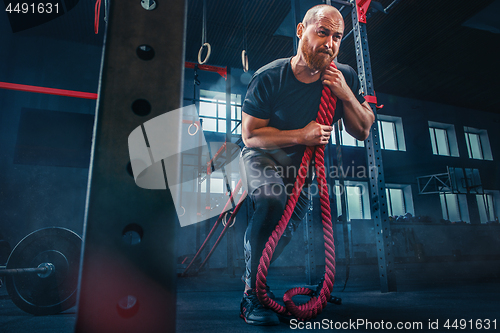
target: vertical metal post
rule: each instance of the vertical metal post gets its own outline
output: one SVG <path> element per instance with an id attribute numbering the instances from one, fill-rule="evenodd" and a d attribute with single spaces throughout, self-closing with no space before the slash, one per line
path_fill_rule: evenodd
<path id="1" fill-rule="evenodd" d="M 194 68 L 193 93 L 193 102 L 196 108 L 198 115 L 200 110 L 200 100 L 201 94 L 197 95 L 197 87 L 200 82 L 198 79 L 198 65 L 195 65 Z M 195 249 L 199 249 L 201 246 L 201 233 L 202 223 L 198 223 L 195 227 Z M 199 181 L 195 190 L 198 198 L 197 201 L 197 206 L 196 208 L 198 213 L 202 213 L 201 196 L 201 184 Z M 202 164 L 202 153 L 203 149 L 202 144 L 202 139 L 200 135 L 199 139 L 198 156 L 197 164 L 199 168 Z M 210 189 L 207 182 L 206 189 L 207 195 L 209 195 Z M 198 168 L 198 178 L 201 171 Z M 200 125 L 203 126 L 202 121 L 200 118 Z M 206 253 L 206 251 L 203 252 Z"/>
<path id="2" fill-rule="evenodd" d="M 231 68 L 229 67 L 227 68 L 226 91 L 226 142 L 231 143 L 232 136 L 231 127 L 232 122 L 231 121 L 231 79 Z M 233 252 L 234 254 L 234 230 L 230 227 L 227 231 L 227 258 L 228 272 L 230 276 L 235 276 L 235 262 Z M 228 144 L 226 147 L 226 163 L 225 170 L 226 180 L 228 183 L 227 189 L 233 188 L 232 181 L 232 171 L 230 167 L 230 151 L 227 147 L 231 147 Z"/>
<path id="3" fill-rule="evenodd" d="M 314 285 L 318 283 L 317 279 L 316 266 L 315 254 L 314 247 L 314 228 L 313 221 L 314 217 L 313 210 L 313 201 L 311 193 L 308 194 L 309 204 L 307 212 L 305 217 L 304 226 L 304 240 L 306 247 L 305 265 L 306 281 L 306 285 Z"/>
<path id="4" fill-rule="evenodd" d="M 102 63 L 87 194 L 84 228 L 84 244 L 80 274 L 80 285 L 78 299 L 78 310 L 75 331 L 79 333 L 140 332 L 174 332 L 176 327 L 176 290 L 175 225 L 178 221 L 170 190 L 149 190 L 138 187 L 126 170 L 129 162 L 128 141 L 129 134 L 145 122 L 168 111 L 178 109 L 182 102 L 186 5 L 184 0 L 165 3 L 153 10 L 147 10 L 142 7 L 139 0 L 121 0 L 111 2 Z M 165 168 L 162 162 L 165 184 L 166 180 Z"/>
<path id="5" fill-rule="evenodd" d="M 343 167 L 342 151 L 341 136 L 341 131 L 340 126 L 343 126 L 340 119 L 334 126 L 336 144 L 337 158 L 337 165 L 339 173 L 340 196 L 341 202 L 341 219 L 343 234 L 343 240 L 345 253 L 346 271 L 346 283 L 349 276 L 350 270 L 350 239 L 348 231 L 347 208 L 347 189 L 345 185 L 345 179 Z M 336 226 L 336 223 L 333 224 Z"/>
<path id="6" fill-rule="evenodd" d="M 296 31 L 297 25 L 301 22 L 300 11 L 300 1 L 298 0 L 291 0 L 291 9 L 294 25 L 294 31 Z M 297 52 L 298 46 L 298 38 L 295 36 L 293 36 L 294 45 L 294 54 L 298 53 Z"/>
<path id="7" fill-rule="evenodd" d="M 392 248 L 392 238 L 388 216 L 387 203 L 385 191 L 385 182 L 379 137 L 378 122 L 375 120 L 365 144 L 370 175 L 370 181 L 371 213 L 375 228 L 376 234 L 377 255 L 378 261 L 379 275 L 382 292 L 396 291 L 396 280 L 394 258 Z M 360 78 L 362 88 L 365 94 L 373 96 L 374 92 L 371 67 L 369 53 L 366 27 L 366 23 L 360 22 L 360 14 L 357 9 L 357 2 L 360 0 L 350 0 L 354 5 L 352 11 L 352 20 L 356 52 L 358 74 Z M 376 117 L 377 114 L 375 105 L 371 104 L 371 107 Z"/>

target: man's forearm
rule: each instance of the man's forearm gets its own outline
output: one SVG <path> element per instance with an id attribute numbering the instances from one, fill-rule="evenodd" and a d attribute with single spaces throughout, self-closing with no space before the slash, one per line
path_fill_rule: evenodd
<path id="1" fill-rule="evenodd" d="M 302 144 L 300 139 L 302 136 L 301 129 L 293 130 L 279 130 L 275 128 L 271 127 L 261 127 L 263 128 L 256 129 L 251 132 L 251 134 L 244 138 L 244 144 L 248 147 L 254 147 L 268 149 L 283 148 L 299 144 Z"/>
<path id="2" fill-rule="evenodd" d="M 366 101 L 361 105 L 354 97 L 351 100 L 343 101 L 344 111 L 344 122 L 346 129 L 352 136 L 361 141 L 365 140 L 368 136 L 370 131 L 371 126 L 375 119 L 375 117 L 369 105 Z"/>

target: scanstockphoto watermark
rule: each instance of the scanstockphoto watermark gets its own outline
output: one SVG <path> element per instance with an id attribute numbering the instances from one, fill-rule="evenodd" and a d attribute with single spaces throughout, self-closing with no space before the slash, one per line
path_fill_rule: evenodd
<path id="1" fill-rule="evenodd" d="M 422 330 L 424 327 L 424 323 L 417 321 L 398 322 L 394 323 L 390 321 L 386 321 L 382 320 L 378 321 L 372 321 L 365 319 L 361 319 L 345 321 L 335 321 L 327 319 L 317 322 L 304 322 L 297 319 L 290 319 L 290 328 L 294 330 L 308 330 L 312 329 L 337 330 Z"/>
<path id="2" fill-rule="evenodd" d="M 276 186 L 259 188 L 258 186 L 262 181 L 262 179 L 275 179 L 276 172 L 281 177 L 287 179 L 295 179 L 298 174 L 307 174 L 312 180 L 311 172 L 312 168 L 298 168 L 294 166 L 288 166 L 284 167 L 279 165 L 275 166 L 268 166 L 261 168 L 259 162 L 254 162 L 249 166 L 252 170 L 251 175 L 247 180 L 250 188 L 257 188 L 255 194 L 259 194 L 262 191 L 266 191 L 265 195 L 281 195 L 284 191 L 287 195 L 291 195 L 294 185 L 293 183 L 289 183 L 284 186 Z M 353 179 L 366 179 L 378 173 L 378 168 L 374 167 L 368 168 L 364 165 L 356 166 L 353 160 L 352 165 L 344 167 L 332 166 L 328 168 L 323 167 L 314 169 L 316 176 L 320 171 L 324 172 L 326 178 L 337 179 L 341 177 Z M 331 182 L 326 184 L 326 190 L 329 195 L 342 195 L 346 192 L 350 195 L 364 195 L 368 190 L 367 186 L 363 183 L 343 185 L 339 183 Z M 312 182 L 308 187 L 308 191 L 311 195 L 315 195 L 319 194 L 321 190 L 317 182 Z"/>
<path id="3" fill-rule="evenodd" d="M 367 168 L 365 165 L 355 165 L 355 161 L 351 161 L 351 165 L 343 166 L 331 166 L 327 168 L 323 166 L 320 167 L 316 166 L 313 168 L 298 167 L 291 165 L 285 167 L 280 165 L 272 166 L 266 166 L 262 169 L 259 162 L 252 162 L 250 166 L 253 175 L 257 178 L 274 178 L 273 173 L 277 172 L 281 177 L 288 178 L 295 178 L 300 174 L 309 172 L 314 169 L 316 174 L 321 171 L 325 172 L 326 177 L 333 178 L 346 177 L 353 178 L 368 178 L 378 173 L 378 168 L 375 166 Z"/>

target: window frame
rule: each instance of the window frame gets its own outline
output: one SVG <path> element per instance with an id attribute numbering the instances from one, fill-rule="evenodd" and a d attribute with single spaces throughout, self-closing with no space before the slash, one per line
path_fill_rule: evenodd
<path id="1" fill-rule="evenodd" d="M 385 150 L 398 151 L 406 151 L 406 148 L 404 130 L 402 120 L 402 118 L 393 116 L 383 115 L 379 114 L 377 117 L 378 124 L 380 135 L 379 134 L 381 148 Z M 386 148 L 385 141 L 386 140 L 384 130 L 381 122 L 392 123 L 393 127 L 394 141 L 396 145 L 396 149 L 390 149 Z"/>
<path id="2" fill-rule="evenodd" d="M 342 146 L 357 147 L 364 147 L 364 141 L 362 141 L 358 140 L 348 133 L 345 129 L 345 127 L 342 118 L 341 123 L 342 121 L 341 126 L 339 129 L 340 134 L 339 132 L 340 143 Z M 336 145 L 335 130 L 336 126 L 338 126 L 338 123 L 336 123 L 332 132 L 330 142 L 334 145 Z M 345 142 L 347 137 L 348 140 L 354 140 L 354 144 L 346 144 Z"/>
<path id="3" fill-rule="evenodd" d="M 464 126 L 464 133 L 466 144 L 468 156 L 470 159 L 483 160 L 493 160 L 490 143 L 488 135 L 487 130 L 480 129 Z M 473 153 L 470 140 L 470 135 L 474 135 L 477 136 L 480 150 L 481 157 L 479 158 L 473 157 Z"/>
<path id="4" fill-rule="evenodd" d="M 226 113 L 225 109 L 227 104 L 226 101 L 226 93 L 201 89 L 200 88 L 199 109 L 199 117 L 204 131 L 214 133 L 226 133 L 226 128 L 221 128 L 220 124 L 222 120 L 226 125 Z M 241 135 L 241 125 L 242 113 L 241 94 L 231 94 L 231 134 Z M 216 105 L 215 116 L 206 115 L 202 115 L 202 103 L 212 103 Z M 203 128 L 203 119 L 211 119 L 215 120 L 215 130 L 214 130 Z M 224 112 L 220 112 L 220 107 L 224 107 Z"/>
<path id="5" fill-rule="evenodd" d="M 493 221 L 498 221 L 498 213 L 499 203 L 500 191 L 484 191 L 484 194 L 476 194 L 476 198 L 478 206 L 480 218 L 480 223 L 485 223 Z M 485 214 L 484 219 L 481 211 L 479 197 L 483 197 L 482 199 L 484 206 L 483 206 L 485 210 Z M 490 216 L 488 216 L 488 209 L 490 212 Z M 485 200 L 485 198 L 489 199 L 491 200 Z M 491 205 L 493 207 L 487 207 Z"/>
<path id="6" fill-rule="evenodd" d="M 443 218 L 444 220 L 448 220 L 451 222 L 465 222 L 470 223 L 470 219 L 468 207 L 466 194 L 460 194 L 449 192 L 444 192 L 439 194 L 442 212 Z M 458 209 L 459 221 L 452 221 L 450 217 L 450 208 L 448 202 L 448 196 L 452 196 L 455 198 L 457 207 Z"/>
<path id="7" fill-rule="evenodd" d="M 403 198 L 405 209 L 405 214 L 409 212 L 413 216 L 415 215 L 414 208 L 412 188 L 411 185 L 405 184 L 390 184 L 386 183 L 386 195 L 388 211 L 390 216 L 402 216 L 400 215 L 396 215 L 392 214 L 394 210 L 393 208 L 391 196 L 390 191 L 392 189 L 398 189 L 402 191 Z"/>
<path id="8" fill-rule="evenodd" d="M 458 157 L 460 156 L 458 148 L 458 142 L 457 144 L 456 133 L 455 128 L 453 124 L 448 124 L 429 121 L 428 124 L 430 136 L 432 151 L 433 155 L 440 156 Z M 440 154 L 439 146 L 437 140 L 435 129 L 445 130 L 446 132 L 445 138 L 447 142 L 447 147 L 449 154 Z"/>
<path id="9" fill-rule="evenodd" d="M 361 203 L 361 219 L 371 219 L 370 200 L 369 187 L 367 182 L 344 181 L 345 189 L 342 191 L 347 191 L 347 188 L 354 188 L 356 187 L 360 189 L 360 197 L 359 199 Z M 354 219 L 360 219 L 358 218 L 351 218 L 351 214 L 349 210 L 349 196 L 343 192 L 339 192 L 340 187 L 340 183 L 337 179 L 335 182 L 334 196 L 335 194 L 337 213 L 337 218 L 342 215 L 341 202 L 341 195 L 346 195 L 346 209 L 347 215 L 346 219 L 348 222 Z"/>

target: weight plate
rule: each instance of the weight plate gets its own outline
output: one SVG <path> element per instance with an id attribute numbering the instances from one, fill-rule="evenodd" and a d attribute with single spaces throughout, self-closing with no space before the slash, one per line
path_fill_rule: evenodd
<path id="1" fill-rule="evenodd" d="M 29 273 L 5 276 L 7 290 L 12 300 L 20 309 L 35 315 L 47 315 L 59 313 L 75 305 L 78 280 L 81 246 L 82 240 L 77 234 L 70 230 L 59 227 L 50 227 L 37 230 L 23 238 L 16 246 L 10 255 L 6 265 L 6 269 L 35 268 L 45 263 L 51 263 L 54 267 L 54 271 L 45 278 L 43 274 Z"/>

